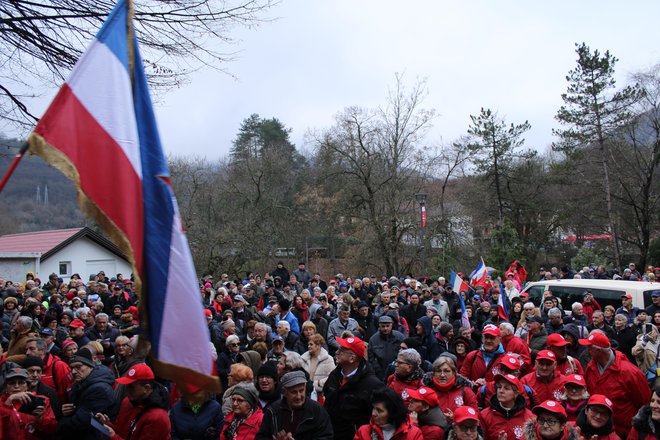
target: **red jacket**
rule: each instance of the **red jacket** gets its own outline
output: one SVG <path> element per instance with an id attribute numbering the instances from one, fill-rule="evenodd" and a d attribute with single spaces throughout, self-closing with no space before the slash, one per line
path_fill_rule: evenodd
<path id="1" fill-rule="evenodd" d="M 564 376 L 555 368 L 554 375 L 549 382 L 543 380 L 538 377 L 535 370 L 521 378 L 521 383 L 530 387 L 534 392 L 534 396 L 535 404 L 539 404 L 547 400 L 561 401 L 564 394 L 565 394 L 564 383 Z"/>
<path id="2" fill-rule="evenodd" d="M 491 400 L 491 405 L 480 412 L 481 425 L 485 431 L 485 440 L 498 440 L 500 432 L 505 432 L 507 436 L 507 440 L 519 440 L 523 438 L 523 428 L 527 420 L 535 418 L 535 416 L 527 407 L 525 399 L 522 395 L 518 395 L 515 402 L 513 409 L 509 411 L 503 410 L 494 396 Z"/>
<path id="3" fill-rule="evenodd" d="M 392 440 L 425 440 L 421 430 L 408 420 L 395 431 L 391 439 Z M 375 434 L 377 439 L 382 440 L 383 438 L 382 429 L 371 421 L 369 424 L 361 426 L 356 433 L 353 440 L 373 440 L 372 434 Z"/>
<path id="4" fill-rule="evenodd" d="M 529 347 L 525 341 L 519 337 L 511 335 L 512 336 L 502 337 L 501 342 L 505 350 L 505 352 L 518 354 L 523 363 L 521 369 L 521 373 L 524 374 L 532 370 L 533 366 L 531 359 L 531 355 Z"/>
<path id="5" fill-rule="evenodd" d="M 113 426 L 115 433 L 111 440 L 123 440 L 131 436 L 131 439 L 150 440 L 171 440 L 171 423 L 167 411 L 161 407 L 155 406 L 146 407 L 142 405 L 134 406 L 126 396 L 122 401 L 116 421 Z M 164 406 L 168 402 L 167 395 L 165 393 Z"/>
<path id="6" fill-rule="evenodd" d="M 615 359 L 602 375 L 598 372 L 598 368 L 594 360 L 590 361 L 586 368 L 585 375 L 588 390 L 590 394 L 603 394 L 613 401 L 613 419 L 616 432 L 622 438 L 626 438 L 631 428 L 631 421 L 641 407 L 649 402 L 651 397 L 651 391 L 644 373 L 627 359 L 625 355 L 618 351 L 614 351 Z"/>
<path id="7" fill-rule="evenodd" d="M 469 406 L 478 411 L 477 397 L 467 381 L 462 376 L 456 376 L 456 381 L 453 387 L 448 390 L 441 390 L 433 379 L 433 376 L 426 376 L 424 380 L 424 384 L 432 389 L 436 392 L 439 402 L 439 406 L 445 413 L 448 409 L 454 412 L 459 406 Z"/>
<path id="8" fill-rule="evenodd" d="M 257 407 L 254 412 L 241 423 L 234 438 L 236 440 L 254 440 L 261 427 L 263 416 L 264 415 L 261 409 Z M 224 440 L 226 430 L 234 419 L 235 415 L 235 412 L 231 412 L 225 417 L 223 429 L 220 435 L 220 439 Z"/>
<path id="9" fill-rule="evenodd" d="M 410 400 L 410 397 L 405 390 L 408 389 L 418 390 L 422 385 L 422 377 L 418 376 L 410 381 L 404 381 L 400 379 L 393 374 L 388 377 L 387 382 L 387 386 L 401 396 L 407 408 Z"/>
<path id="10" fill-rule="evenodd" d="M 8 407 L 5 403 L 9 395 L 4 393 L 0 397 L 0 419 L 3 425 L 0 429 L 0 438 L 5 438 L 14 440 L 28 440 L 49 439 L 54 435 L 57 429 L 57 422 L 48 398 L 44 396 L 37 396 L 45 400 L 45 409 L 40 421 L 36 422 L 36 416 L 23 413 L 18 411 L 22 404 L 17 402 Z M 3 436 L 3 428 L 8 436 Z"/>
<path id="11" fill-rule="evenodd" d="M 57 391 L 58 396 L 61 404 L 69 402 L 68 395 L 73 382 L 70 368 L 67 363 L 63 361 L 58 357 L 52 354 L 47 353 L 43 361 L 44 361 L 43 373 L 41 379 L 42 382 Z"/>
<path id="12" fill-rule="evenodd" d="M 488 365 L 486 365 L 483 355 L 482 349 L 478 349 L 471 352 L 467 355 L 463 364 L 460 370 L 460 374 L 472 381 L 475 381 L 480 378 L 484 378 L 488 381 L 493 381 L 495 374 L 499 373 L 499 368 L 496 367 L 498 359 L 505 353 L 496 354 L 492 359 Z"/>
<path id="13" fill-rule="evenodd" d="M 561 361 L 558 360 L 557 363 L 556 370 L 560 372 L 562 375 L 566 375 L 577 374 L 584 376 L 584 370 L 582 366 L 578 360 L 568 355 L 567 358 Z"/>

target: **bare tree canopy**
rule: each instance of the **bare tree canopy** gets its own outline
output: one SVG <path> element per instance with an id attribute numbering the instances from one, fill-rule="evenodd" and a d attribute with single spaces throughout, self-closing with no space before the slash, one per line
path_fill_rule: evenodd
<path id="1" fill-rule="evenodd" d="M 0 57 L 3 61 L 0 73 L 0 116 L 9 123 L 33 125 L 37 118 L 29 109 L 26 100 L 54 85 L 59 86 L 115 5 L 115 0 L 52 0 L 42 1 L 20 0 L 4 1 L 0 2 Z M 135 0 L 136 32 L 141 48 L 146 70 L 152 86 L 166 89 L 180 85 L 190 73 L 204 66 L 223 69 L 225 63 L 232 58 L 232 52 L 224 52 L 234 41 L 229 34 L 233 27 L 253 27 L 267 19 L 261 15 L 278 0 Z"/>

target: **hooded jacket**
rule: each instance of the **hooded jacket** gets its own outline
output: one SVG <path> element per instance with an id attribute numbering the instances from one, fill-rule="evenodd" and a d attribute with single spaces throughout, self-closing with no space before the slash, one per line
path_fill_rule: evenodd
<path id="1" fill-rule="evenodd" d="M 607 367 L 602 376 L 594 360 L 590 361 L 585 371 L 585 378 L 589 394 L 602 394 L 608 397 L 613 403 L 614 412 L 613 416 L 616 433 L 622 438 L 626 437 L 631 428 L 631 420 L 640 408 L 649 402 L 651 397 L 651 391 L 644 373 L 639 368 L 628 361 L 624 354 L 614 350 L 615 358 L 611 365 Z"/>
<path id="2" fill-rule="evenodd" d="M 90 426 L 91 416 L 101 412 L 106 415 L 113 420 L 117 414 L 119 405 L 112 387 L 116 379 L 111 370 L 97 365 L 83 381 L 74 383 L 71 389 L 69 402 L 75 405 L 75 412 L 69 416 L 65 416 L 60 419 L 58 429 L 60 434 L 68 438 L 75 438 L 79 440 L 96 440 L 96 430 Z"/>
<path id="3" fill-rule="evenodd" d="M 427 412 L 418 414 L 418 426 L 422 432 L 425 440 L 441 440 L 444 436 L 445 431 L 449 424 L 440 406 L 430 408 Z"/>
<path id="4" fill-rule="evenodd" d="M 543 438 L 537 435 L 536 426 L 536 419 L 528 420 L 523 427 L 525 440 L 543 440 Z M 570 423 L 566 423 L 563 434 L 556 440 L 579 440 L 580 438 L 576 430 Z"/>
<path id="5" fill-rule="evenodd" d="M 440 404 L 439 406 L 445 411 L 449 408 L 453 413 L 458 407 L 466 405 L 478 410 L 477 398 L 472 388 L 473 383 L 460 375 L 456 373 L 454 385 L 448 391 L 441 390 L 434 380 L 433 372 L 429 372 L 424 375 L 423 380 L 423 384 L 435 390 Z"/>
<path id="6" fill-rule="evenodd" d="M 203 440 L 217 440 L 222 429 L 223 421 L 221 406 L 216 400 L 210 399 L 201 405 L 197 413 L 193 412 L 192 408 L 189 402 L 182 398 L 177 401 L 172 408 L 170 415 L 172 438 L 174 440 L 184 439 Z"/>
<path id="7" fill-rule="evenodd" d="M 628 439 L 633 440 L 658 440 L 660 433 L 657 428 L 651 417 L 651 410 L 649 405 L 646 405 L 641 407 L 635 416 L 632 421 L 632 428 L 628 436 Z"/>
<path id="8" fill-rule="evenodd" d="M 168 390 L 157 382 L 153 382 L 154 386 L 152 393 L 145 399 L 136 405 L 130 401 L 128 397 L 124 398 L 121 404 L 118 416 L 113 428 L 116 433 L 111 440 L 122 440 L 130 438 L 137 440 L 167 440 L 171 439 L 171 425 L 167 410 L 169 406 L 169 397 Z"/>
<path id="9" fill-rule="evenodd" d="M 436 338 L 434 332 L 431 318 L 424 316 L 417 320 L 424 330 L 424 336 L 422 336 L 422 346 L 418 350 L 422 356 L 423 359 L 432 363 L 438 357 L 445 351 Z"/>
<path id="10" fill-rule="evenodd" d="M 425 440 L 426 438 L 420 429 L 407 420 L 398 427 L 391 438 L 391 440 Z M 384 438 L 383 433 L 381 428 L 370 421 L 371 422 L 360 427 L 355 436 L 354 440 L 381 440 Z"/>
<path id="11" fill-rule="evenodd" d="M 264 415 L 262 411 L 259 407 L 256 407 L 251 415 L 241 422 L 237 430 L 235 438 L 238 440 L 254 440 L 260 429 Z M 235 412 L 229 413 L 225 419 L 223 429 L 220 435 L 220 440 L 225 440 L 226 438 L 225 433 L 226 429 L 230 426 L 235 417 Z"/>
<path id="12" fill-rule="evenodd" d="M 485 440 L 497 440 L 501 431 L 507 433 L 507 440 L 520 440 L 523 436 L 525 423 L 530 419 L 536 419 L 536 417 L 527 407 L 527 403 L 525 397 L 520 394 L 515 399 L 513 408 L 510 410 L 503 409 L 496 395 L 491 396 L 490 406 L 480 412 L 481 425 L 485 430 Z"/>
<path id="13" fill-rule="evenodd" d="M 310 379 L 314 385 L 314 389 L 319 393 L 321 393 L 324 385 L 329 375 L 335 368 L 335 364 L 334 359 L 330 356 L 325 348 L 321 348 L 319 353 L 315 372 L 313 377 L 311 377 L 310 367 L 311 361 L 311 356 L 308 350 L 301 355 L 305 371 L 310 375 Z"/>

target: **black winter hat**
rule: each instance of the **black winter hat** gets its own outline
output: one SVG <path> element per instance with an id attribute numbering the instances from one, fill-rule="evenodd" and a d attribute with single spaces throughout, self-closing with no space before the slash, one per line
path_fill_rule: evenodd
<path id="1" fill-rule="evenodd" d="M 272 362 L 265 362 L 259 369 L 257 373 L 257 378 L 264 376 L 273 378 L 277 383 L 278 379 L 278 373 L 277 366 Z"/>

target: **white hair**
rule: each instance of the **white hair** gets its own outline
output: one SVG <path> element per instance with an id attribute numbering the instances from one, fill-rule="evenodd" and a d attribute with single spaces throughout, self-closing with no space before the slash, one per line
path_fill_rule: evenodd
<path id="1" fill-rule="evenodd" d="M 504 328 L 512 334 L 515 333 L 515 329 L 513 325 L 511 323 L 507 322 L 502 322 L 500 325 L 500 329 Z"/>

